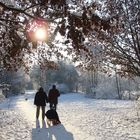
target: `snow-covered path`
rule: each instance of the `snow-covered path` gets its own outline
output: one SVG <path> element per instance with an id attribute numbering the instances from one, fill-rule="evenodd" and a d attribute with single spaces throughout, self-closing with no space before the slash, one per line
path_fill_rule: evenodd
<path id="1" fill-rule="evenodd" d="M 130 101 L 108 100 L 95 100 L 86 98 L 82 95 L 76 94 L 69 94 L 63 95 L 59 98 L 58 111 L 62 124 L 60 125 L 47 128 L 42 128 L 40 129 L 36 128 L 35 113 L 35 107 L 33 104 L 33 100 L 34 94 L 28 92 L 27 95 L 10 98 L 10 102 L 0 105 L 1 110 L 0 111 L 0 115 L 1 121 L 4 125 L 4 120 L 2 117 L 10 114 L 8 124 L 7 126 L 0 125 L 0 140 L 23 140 L 21 139 L 27 140 L 31 140 L 29 139 L 36 140 L 140 140 L 140 123 L 137 118 L 137 113 L 134 109 L 134 102 Z M 2 128 L 7 129 L 7 133 L 4 131 L 4 133 Z M 8 111 L 4 111 L 9 107 L 11 109 Z M 45 110 L 49 109 L 48 104 Z M 29 100 L 25 100 L 26 97 Z M 41 117 L 40 119 L 40 125 L 41 123 Z M 14 130 L 17 131 L 19 132 L 14 132 Z M 8 136 L 6 134 L 10 134 Z M 6 136 L 4 139 L 4 135 Z"/>

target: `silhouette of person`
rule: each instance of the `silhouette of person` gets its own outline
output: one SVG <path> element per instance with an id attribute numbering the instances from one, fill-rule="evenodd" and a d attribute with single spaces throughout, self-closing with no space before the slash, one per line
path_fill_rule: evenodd
<path id="1" fill-rule="evenodd" d="M 48 110 L 45 114 L 45 115 L 47 118 L 47 123 L 50 127 L 50 123 L 49 123 L 51 120 L 52 124 L 52 125 L 56 125 L 61 123 L 57 112 L 55 111 L 57 110 L 52 109 Z"/>
<path id="2" fill-rule="evenodd" d="M 35 96 L 34 101 L 34 106 L 35 104 L 37 108 L 36 109 L 36 119 L 38 120 L 40 112 L 40 107 L 42 110 L 42 120 L 44 120 L 45 116 L 45 108 L 47 100 L 47 96 L 46 93 L 45 93 L 43 88 L 41 87 L 40 87 Z"/>
<path id="3" fill-rule="evenodd" d="M 54 85 L 53 84 L 52 89 L 49 90 L 48 97 L 48 101 L 50 105 L 50 109 L 52 109 L 56 110 L 58 102 L 58 98 L 60 95 L 59 90 L 55 88 L 57 87 Z"/>

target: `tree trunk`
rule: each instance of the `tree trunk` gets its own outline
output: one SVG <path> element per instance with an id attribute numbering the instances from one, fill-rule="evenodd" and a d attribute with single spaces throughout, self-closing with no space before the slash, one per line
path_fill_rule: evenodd
<path id="1" fill-rule="evenodd" d="M 117 88 L 118 98 L 121 99 L 120 89 L 119 86 L 119 82 L 116 70 L 115 68 L 115 71 L 116 83 Z"/>

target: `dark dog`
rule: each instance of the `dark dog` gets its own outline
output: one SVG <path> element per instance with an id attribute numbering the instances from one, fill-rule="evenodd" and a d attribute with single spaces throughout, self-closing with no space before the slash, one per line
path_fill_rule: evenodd
<path id="1" fill-rule="evenodd" d="M 58 113 L 55 111 L 57 110 L 52 109 L 48 110 L 45 114 L 46 118 L 47 118 L 47 122 L 48 126 L 60 124 L 61 123 L 59 119 Z"/>

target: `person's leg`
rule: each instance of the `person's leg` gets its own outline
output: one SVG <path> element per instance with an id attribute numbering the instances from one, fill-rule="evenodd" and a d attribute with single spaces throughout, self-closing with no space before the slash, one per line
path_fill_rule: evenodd
<path id="1" fill-rule="evenodd" d="M 40 110 L 40 106 L 37 106 L 36 111 L 36 118 L 38 119 L 39 118 Z"/>
<path id="2" fill-rule="evenodd" d="M 54 104 L 50 103 L 50 109 L 53 109 L 53 105 Z"/>
<path id="3" fill-rule="evenodd" d="M 57 108 L 57 104 L 54 103 L 54 110 L 58 109 Z"/>
<path id="4" fill-rule="evenodd" d="M 42 120 L 44 120 L 45 116 L 45 106 L 42 106 Z"/>

